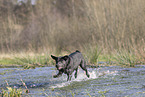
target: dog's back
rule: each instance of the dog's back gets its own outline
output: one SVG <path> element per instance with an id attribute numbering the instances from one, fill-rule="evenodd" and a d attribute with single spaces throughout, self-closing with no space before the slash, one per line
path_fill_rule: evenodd
<path id="1" fill-rule="evenodd" d="M 72 61 L 76 63 L 75 64 L 79 63 L 83 60 L 84 60 L 83 56 L 80 51 L 76 50 L 77 51 L 72 53 L 68 56 L 74 60 Z"/>
<path id="2" fill-rule="evenodd" d="M 69 65 L 68 63 L 68 69 L 69 67 L 71 72 L 72 72 L 78 68 L 78 66 L 84 67 L 86 65 L 85 62 L 85 61 L 82 54 L 81 55 L 81 51 L 80 53 L 77 49 L 76 52 L 74 52 L 69 55 L 70 61 Z"/>

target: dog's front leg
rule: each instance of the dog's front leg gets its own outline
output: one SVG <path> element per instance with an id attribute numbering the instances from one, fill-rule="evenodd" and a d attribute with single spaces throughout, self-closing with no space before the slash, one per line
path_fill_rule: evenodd
<path id="1" fill-rule="evenodd" d="M 55 78 L 59 77 L 64 73 L 62 72 L 60 70 L 58 74 L 53 76 Z"/>
<path id="2" fill-rule="evenodd" d="M 75 78 L 77 78 L 77 74 L 78 68 L 77 66 L 75 74 Z"/>
<path id="3" fill-rule="evenodd" d="M 72 75 L 71 74 L 67 74 L 68 78 L 67 77 L 67 81 L 71 81 Z"/>

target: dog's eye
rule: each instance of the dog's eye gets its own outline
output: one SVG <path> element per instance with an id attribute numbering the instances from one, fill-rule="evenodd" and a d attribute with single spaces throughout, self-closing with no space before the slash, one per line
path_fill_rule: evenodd
<path id="1" fill-rule="evenodd" d="M 60 60 L 61 63 L 63 63 L 63 60 Z"/>
<path id="2" fill-rule="evenodd" d="M 63 60 L 60 60 L 61 63 L 63 63 Z"/>

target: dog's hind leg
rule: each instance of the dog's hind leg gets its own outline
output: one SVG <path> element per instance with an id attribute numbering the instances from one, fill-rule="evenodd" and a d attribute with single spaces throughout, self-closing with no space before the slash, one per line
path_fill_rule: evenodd
<path id="1" fill-rule="evenodd" d="M 74 77 L 75 76 L 76 79 L 77 77 L 77 73 L 78 69 L 77 67 Z"/>
<path id="2" fill-rule="evenodd" d="M 90 76 L 87 70 L 85 61 L 83 59 L 80 64 L 80 67 L 85 71 L 88 78 L 90 77 Z"/>

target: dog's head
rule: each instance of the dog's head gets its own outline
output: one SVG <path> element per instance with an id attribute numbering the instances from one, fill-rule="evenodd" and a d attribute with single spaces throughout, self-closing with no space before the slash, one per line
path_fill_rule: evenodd
<path id="1" fill-rule="evenodd" d="M 58 57 L 51 55 L 51 56 L 56 62 L 56 67 L 58 70 L 62 70 L 66 68 L 67 65 L 69 60 L 69 56 L 65 55 L 67 56 Z"/>

